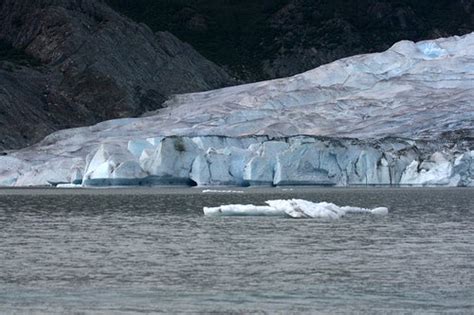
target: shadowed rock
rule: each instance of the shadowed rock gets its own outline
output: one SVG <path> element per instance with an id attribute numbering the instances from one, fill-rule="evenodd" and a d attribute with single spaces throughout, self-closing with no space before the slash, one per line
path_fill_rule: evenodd
<path id="1" fill-rule="evenodd" d="M 35 142 L 54 130 L 91 124 L 107 119 L 139 115 L 145 111 L 160 108 L 169 95 L 213 89 L 232 84 L 233 80 L 221 68 L 204 58 L 191 47 L 167 32 L 153 33 L 148 27 L 133 22 L 115 12 L 101 1 L 43 0 L 39 1 L 15 0 L 0 1 L 0 39 L 23 51 L 32 58 L 40 62 L 40 66 L 34 67 L 16 64 L 12 66 L 6 61 L 1 61 L 4 71 L 0 70 L 0 130 L 2 134 L 0 148 L 18 148 Z"/>

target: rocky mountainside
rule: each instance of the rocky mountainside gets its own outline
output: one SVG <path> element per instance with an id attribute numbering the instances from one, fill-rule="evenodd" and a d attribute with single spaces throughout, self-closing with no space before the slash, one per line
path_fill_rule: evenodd
<path id="1" fill-rule="evenodd" d="M 199 54 L 189 45 L 167 32 L 154 33 L 145 25 L 136 23 L 117 13 L 100 0 L 0 0 L 0 135 L 0 149 L 18 148 L 34 143 L 55 130 L 92 124 L 108 119 L 133 116 L 161 107 L 163 102 L 172 94 L 207 90 L 233 84 L 234 80 L 222 69 Z"/>
<path id="2" fill-rule="evenodd" d="M 269 22 L 270 26 L 277 35 L 271 42 L 269 50 L 274 52 L 273 58 L 264 60 L 264 73 L 272 77 L 276 77 L 292 75 L 338 59 L 353 55 L 365 53 L 383 51 L 390 47 L 395 42 L 405 39 L 416 41 L 469 33 L 474 30 L 474 1 L 470 0 L 429 1 L 423 0 L 379 0 L 375 1 L 367 0 L 358 1 L 332 0 L 292 0 L 270 17 Z"/>
<path id="3" fill-rule="evenodd" d="M 287 76 L 302 72 L 341 58 L 359 54 L 386 50 L 395 42 L 405 39 L 415 41 L 468 33 L 474 30 L 474 0 L 468 0 L 360 0 L 356 1 L 336 0 L 247 0 L 232 1 L 212 0 L 106 0 L 113 6 L 134 19 L 145 23 L 155 30 L 168 30 L 182 39 L 187 41 L 205 56 L 217 63 L 226 66 L 247 82 Z"/>
<path id="4" fill-rule="evenodd" d="M 421 42 L 401 41 L 385 52 L 361 55 L 345 58 L 292 77 L 230 87 L 205 92 L 177 95 L 166 102 L 166 106 L 145 117 L 109 120 L 93 126 L 59 131 L 50 135 L 38 144 L 0 158 L 0 185 L 16 186 L 70 184 L 89 186 L 177 184 L 214 185 L 425 185 L 474 186 L 474 33 L 466 35 Z"/>

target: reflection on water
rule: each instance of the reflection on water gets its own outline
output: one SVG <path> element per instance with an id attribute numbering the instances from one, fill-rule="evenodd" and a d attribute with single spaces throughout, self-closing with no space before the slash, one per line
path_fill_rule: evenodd
<path id="1" fill-rule="evenodd" d="M 203 193 L 198 189 L 169 189 L 107 190 L 0 190 L 0 313 L 27 312 L 51 313 L 78 312 L 110 313 L 159 312 L 251 312 L 255 311 L 332 312 L 442 312 L 453 311 L 468 313 L 474 311 L 474 202 L 472 189 L 336 189 L 332 188 L 244 189 L 245 193 Z M 266 199 L 297 198 L 363 207 L 388 206 L 391 213 L 385 217 L 357 214 L 336 221 L 298 220 L 259 217 L 210 218 L 202 216 L 202 207 L 233 203 L 263 204 Z"/>

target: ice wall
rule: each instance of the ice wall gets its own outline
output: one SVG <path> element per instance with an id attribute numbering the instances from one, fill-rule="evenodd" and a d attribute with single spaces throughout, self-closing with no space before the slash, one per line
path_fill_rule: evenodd
<path id="1" fill-rule="evenodd" d="M 14 186 L 70 184 L 79 184 L 83 186 L 158 185 L 178 184 L 183 185 L 214 186 L 231 185 L 242 186 L 275 185 L 321 185 L 340 186 L 363 185 L 474 186 L 474 152 L 465 147 L 390 138 L 376 141 L 362 141 L 351 139 L 334 139 L 303 136 L 276 138 L 257 136 L 236 138 L 216 136 L 198 137 L 166 137 L 130 140 L 122 143 L 102 144 L 83 158 L 57 158 L 38 164 L 31 163 L 10 157 L 0 157 L 0 164 L 11 165 L 0 173 L 0 184 Z"/>

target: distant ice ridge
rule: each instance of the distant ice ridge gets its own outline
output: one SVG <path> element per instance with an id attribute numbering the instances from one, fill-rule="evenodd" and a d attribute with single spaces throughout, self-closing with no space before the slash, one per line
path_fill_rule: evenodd
<path id="1" fill-rule="evenodd" d="M 297 218 L 317 218 L 338 219 L 349 213 L 368 213 L 378 215 L 387 215 L 389 210 L 385 207 L 381 207 L 370 209 L 346 206 L 340 207 L 332 203 L 323 202 L 317 203 L 299 199 L 293 199 L 289 200 L 272 200 L 266 201 L 267 206 L 245 205 L 223 205 L 219 207 L 203 207 L 204 215 L 211 216 L 273 216 Z"/>
<path id="2" fill-rule="evenodd" d="M 415 43 L 403 40 L 384 52 L 346 58 L 292 77 L 232 87 L 208 92 L 179 95 L 166 102 L 168 107 L 146 117 L 111 120 L 89 127 L 65 130 L 52 134 L 34 146 L 0 157 L 0 186 L 61 185 L 103 186 L 177 184 L 205 186 L 228 185 L 417 185 L 474 186 L 473 146 L 474 130 L 474 33 L 468 35 Z"/>

